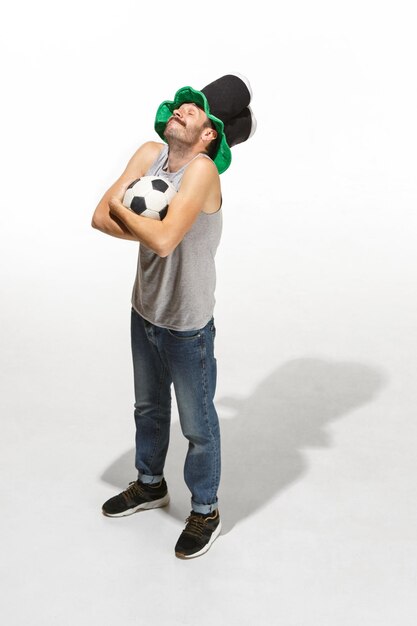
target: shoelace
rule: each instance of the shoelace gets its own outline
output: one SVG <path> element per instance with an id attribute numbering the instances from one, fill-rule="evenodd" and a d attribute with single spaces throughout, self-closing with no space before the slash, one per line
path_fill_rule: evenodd
<path id="1" fill-rule="evenodd" d="M 206 519 L 195 515 L 190 515 L 186 520 L 187 524 L 184 530 L 186 533 L 200 537 L 202 536 L 206 523 Z"/>
<path id="2" fill-rule="evenodd" d="M 130 486 L 122 493 L 126 500 L 127 500 L 136 496 L 143 496 L 144 494 L 144 490 L 142 486 L 136 481 L 133 481 L 129 483 Z"/>

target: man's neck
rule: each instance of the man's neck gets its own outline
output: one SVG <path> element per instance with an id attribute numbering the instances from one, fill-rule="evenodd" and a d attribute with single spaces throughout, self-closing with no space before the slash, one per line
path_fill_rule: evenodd
<path id="1" fill-rule="evenodd" d="M 187 148 L 182 146 L 173 146 L 169 146 L 169 147 L 167 168 L 169 172 L 175 172 L 179 170 L 196 156 L 202 152 L 201 148 L 195 146 L 191 148 Z"/>

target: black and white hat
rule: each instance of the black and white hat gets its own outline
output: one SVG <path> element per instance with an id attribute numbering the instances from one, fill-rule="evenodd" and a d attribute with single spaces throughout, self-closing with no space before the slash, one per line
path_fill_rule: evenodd
<path id="1" fill-rule="evenodd" d="M 242 75 L 236 73 L 226 75 L 214 81 L 199 91 L 187 86 L 180 89 L 176 92 L 173 101 L 164 101 L 158 108 L 155 120 L 155 129 L 159 136 L 165 141 L 164 133 L 166 125 L 174 110 L 184 103 L 191 102 L 202 108 L 215 127 L 218 135 L 215 154 L 213 160 L 217 167 L 220 174 L 228 168 L 231 162 L 231 147 L 243 142 L 252 136 L 256 129 L 256 120 L 250 107 L 252 96 L 252 90 L 248 80 Z"/>

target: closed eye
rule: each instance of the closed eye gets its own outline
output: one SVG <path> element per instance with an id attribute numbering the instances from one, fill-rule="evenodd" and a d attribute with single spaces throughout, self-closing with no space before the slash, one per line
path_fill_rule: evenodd
<path id="1" fill-rule="evenodd" d="M 189 103 L 187 107 L 185 110 L 188 114 L 193 115 L 197 112 L 198 106 L 193 103 Z"/>

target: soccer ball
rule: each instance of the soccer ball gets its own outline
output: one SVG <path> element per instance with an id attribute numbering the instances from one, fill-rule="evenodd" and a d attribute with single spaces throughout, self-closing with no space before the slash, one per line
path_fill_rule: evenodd
<path id="1" fill-rule="evenodd" d="M 167 213 L 169 204 L 177 192 L 174 186 L 167 180 L 163 178 L 154 176 L 144 176 L 133 181 L 126 190 L 122 204 L 139 215 L 159 220 L 163 220 Z"/>

